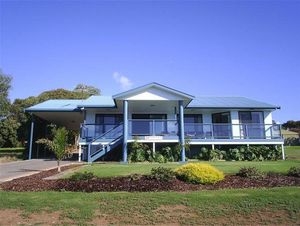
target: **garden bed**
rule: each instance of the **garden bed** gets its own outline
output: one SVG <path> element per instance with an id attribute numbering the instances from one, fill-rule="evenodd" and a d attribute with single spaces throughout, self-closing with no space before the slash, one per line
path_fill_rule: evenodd
<path id="1" fill-rule="evenodd" d="M 287 186 L 300 186 L 300 178 L 282 175 L 283 174 L 269 174 L 260 179 L 253 179 L 232 175 L 227 175 L 224 180 L 212 185 L 198 185 L 184 182 L 175 178 L 169 181 L 161 181 L 147 177 L 149 176 L 141 176 L 135 175 L 131 176 L 104 178 L 95 178 L 88 180 L 80 180 L 76 181 L 68 179 L 46 180 L 44 178 L 55 175 L 58 171 L 55 169 L 46 171 L 30 176 L 20 178 L 0 184 L 0 189 L 7 191 L 17 191 L 21 192 L 26 191 L 69 191 L 100 192 L 114 192 L 119 191 L 138 192 L 161 191 L 181 191 L 179 192 L 202 190 L 213 190 L 229 188 L 259 188 L 266 187 L 264 188 Z M 67 166 L 62 168 L 62 170 L 66 170 L 76 166 Z"/>

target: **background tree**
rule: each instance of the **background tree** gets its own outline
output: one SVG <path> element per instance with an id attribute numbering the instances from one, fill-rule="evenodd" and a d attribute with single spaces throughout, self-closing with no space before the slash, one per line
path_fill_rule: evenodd
<path id="1" fill-rule="evenodd" d="M 74 89 L 73 91 L 76 92 L 83 94 L 96 95 L 100 95 L 100 89 L 99 89 L 95 87 L 83 84 L 78 84 Z"/>
<path id="2" fill-rule="evenodd" d="M 61 127 L 63 128 L 53 128 L 52 130 L 53 140 L 48 139 L 44 138 L 39 140 L 35 142 L 39 144 L 44 144 L 48 149 L 54 153 L 57 160 L 58 172 L 61 172 L 60 162 L 64 159 L 70 154 L 67 148 L 68 132 L 66 129 L 67 128 Z"/>
<path id="3" fill-rule="evenodd" d="M 4 74 L 0 68 L 0 119 L 1 119 L 5 118 L 8 114 L 9 112 L 10 102 L 8 97 L 10 88 L 11 88 L 11 82 L 12 78 L 9 76 Z"/>
<path id="4" fill-rule="evenodd" d="M 290 131 L 298 132 L 300 135 L 300 121 L 296 121 L 291 120 L 287 121 L 288 122 L 282 124 L 282 127 L 285 129 L 292 130 Z"/>
<path id="5" fill-rule="evenodd" d="M 10 117 L 0 121 L 0 147 L 15 147 L 19 146 L 18 138 L 17 136 L 17 132 L 16 132 L 19 127 L 19 123 L 17 121 Z"/>

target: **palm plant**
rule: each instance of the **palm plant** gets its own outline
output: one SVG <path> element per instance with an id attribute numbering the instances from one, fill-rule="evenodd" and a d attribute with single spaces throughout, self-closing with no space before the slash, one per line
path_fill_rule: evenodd
<path id="1" fill-rule="evenodd" d="M 59 172 L 61 172 L 60 161 L 61 161 L 68 156 L 69 152 L 67 148 L 66 150 L 68 133 L 67 129 L 63 127 L 61 128 L 53 128 L 52 131 L 53 136 L 53 140 L 48 139 L 44 138 L 38 140 L 36 143 L 43 144 L 51 151 L 54 153 L 57 160 L 58 173 Z"/>

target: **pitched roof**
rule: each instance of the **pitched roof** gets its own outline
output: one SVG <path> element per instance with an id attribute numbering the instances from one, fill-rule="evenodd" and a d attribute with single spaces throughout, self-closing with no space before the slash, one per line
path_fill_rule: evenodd
<path id="1" fill-rule="evenodd" d="M 163 85 L 155 82 L 153 82 L 148 84 L 132 89 L 131 89 L 127 91 L 117 94 L 113 96 L 113 99 L 117 99 L 121 98 L 137 93 L 145 90 L 151 88 L 158 88 L 168 92 L 170 92 L 188 99 L 192 99 L 195 97 L 191 95 L 180 91 Z"/>
<path id="2" fill-rule="evenodd" d="M 95 108 L 99 108 L 104 107 L 108 108 L 115 107 L 115 103 L 112 97 L 110 96 L 91 96 L 78 105 L 78 107 Z"/>
<path id="3" fill-rule="evenodd" d="M 240 109 L 278 109 L 281 107 L 270 104 L 243 97 L 196 97 L 196 98 L 191 101 L 191 103 L 186 107 L 189 108 L 198 108 L 215 109 L 219 108 L 223 109 L 227 108 Z"/>
<path id="4" fill-rule="evenodd" d="M 71 99 L 60 99 L 58 100 L 48 100 L 44 102 L 38 104 L 25 109 L 25 111 L 29 112 L 33 112 L 52 111 L 63 111 L 68 112 L 77 111 L 78 109 L 78 104 L 79 104 L 85 100 Z"/>

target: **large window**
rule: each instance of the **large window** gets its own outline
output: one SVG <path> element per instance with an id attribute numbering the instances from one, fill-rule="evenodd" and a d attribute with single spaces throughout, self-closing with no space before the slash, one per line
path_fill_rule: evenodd
<path id="1" fill-rule="evenodd" d="M 227 139 L 232 137 L 232 130 L 230 112 L 221 112 L 223 113 L 218 113 L 212 114 L 213 130 L 213 137 L 217 139 Z"/>
<path id="2" fill-rule="evenodd" d="M 148 136 L 151 135 L 161 135 L 165 133 L 166 133 L 167 129 L 167 121 L 166 123 L 167 115 L 165 114 L 133 114 L 132 117 L 132 135 Z"/>
<path id="3" fill-rule="evenodd" d="M 263 138 L 261 139 L 265 138 L 264 118 L 263 112 L 259 111 L 240 111 L 239 114 L 239 119 L 241 124 L 240 129 L 241 136 L 247 138 L 258 138 L 256 139 Z"/>
<path id="4" fill-rule="evenodd" d="M 119 125 L 123 120 L 123 118 L 121 114 L 96 114 L 95 119 L 95 132 L 96 136 L 104 133 L 111 129 L 117 125 Z"/>

